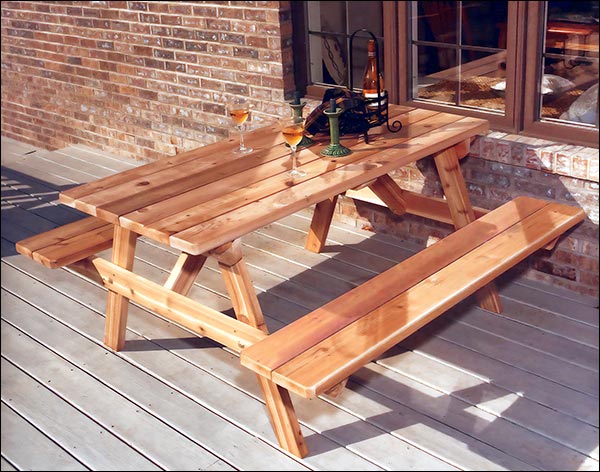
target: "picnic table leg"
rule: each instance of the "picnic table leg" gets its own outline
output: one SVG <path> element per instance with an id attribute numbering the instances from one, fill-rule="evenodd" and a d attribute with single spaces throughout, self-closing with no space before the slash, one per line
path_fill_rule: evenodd
<path id="1" fill-rule="evenodd" d="M 239 239 L 211 251 L 211 255 L 215 256 L 232 302 L 233 307 L 237 318 L 242 321 L 266 332 L 267 330 L 262 311 L 259 303 L 244 260 L 242 256 L 241 245 L 241 240 Z"/>
<path id="2" fill-rule="evenodd" d="M 459 159 L 468 154 L 470 141 L 467 140 L 441 152 L 434 154 L 434 159 L 450 211 L 455 228 L 460 229 L 476 219 L 470 200 L 465 182 L 460 168 Z M 475 293 L 480 307 L 496 313 L 502 312 L 502 305 L 494 282 L 490 283 Z"/>
<path id="3" fill-rule="evenodd" d="M 325 245 L 328 233 L 337 201 L 338 197 L 337 195 L 322 201 L 316 204 L 305 246 L 306 249 L 316 253 L 320 253 Z"/>
<path id="4" fill-rule="evenodd" d="M 217 258 L 222 275 L 232 302 L 237 319 L 268 333 L 268 329 L 244 260 L 242 255 L 240 239 L 211 251 L 211 255 Z M 261 375 L 257 374 L 259 383 L 273 429 L 281 447 L 300 458 L 308 455 L 308 449 L 304 440 L 289 392 Z"/>
<path id="5" fill-rule="evenodd" d="M 105 327 L 104 344 L 115 351 L 119 351 L 123 349 L 125 341 L 126 328 L 129 299 L 115 292 L 108 290 Z M 112 253 L 112 263 L 129 270 L 133 268 L 134 257 L 137 238 L 137 234 L 119 226 L 115 226 Z"/>
<path id="6" fill-rule="evenodd" d="M 289 392 L 283 388 L 259 374 L 256 374 L 262 390 L 271 423 L 276 436 L 281 447 L 298 457 L 302 458 L 308 454 L 308 448 L 304 440 L 291 398 Z"/>

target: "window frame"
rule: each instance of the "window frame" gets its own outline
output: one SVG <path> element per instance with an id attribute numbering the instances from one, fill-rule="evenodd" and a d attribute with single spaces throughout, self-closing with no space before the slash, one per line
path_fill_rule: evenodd
<path id="1" fill-rule="evenodd" d="M 548 2 L 538 1 L 533 2 L 526 2 L 528 7 L 527 16 L 527 43 L 529 47 L 526 51 L 526 57 L 524 75 L 524 97 L 538 97 L 543 70 L 540 65 L 544 44 L 546 8 Z M 522 129 L 520 134 L 544 138 L 551 136 L 552 140 L 565 141 L 571 144 L 579 144 L 598 147 L 599 129 L 587 128 L 564 122 L 560 123 L 538 120 L 537 117 L 539 112 L 535 98 L 523 101 L 524 105 Z"/>
<path id="2" fill-rule="evenodd" d="M 490 122 L 491 127 L 498 131 L 513 132 L 517 130 L 519 110 L 517 97 L 523 92 L 519 88 L 519 81 L 508 79 L 516 76 L 522 68 L 523 60 L 522 55 L 509 53 L 511 50 L 516 51 L 523 50 L 517 46 L 523 41 L 519 34 L 519 29 L 517 25 L 519 14 L 527 2 L 508 2 L 506 41 L 507 58 L 506 67 L 507 86 L 505 96 L 505 110 L 503 114 L 486 111 L 479 111 L 475 109 L 448 104 L 439 104 L 411 98 L 412 88 L 410 62 L 410 57 L 412 32 L 409 28 L 406 35 L 397 35 L 400 67 L 399 75 L 406 78 L 400 85 L 400 92 L 399 99 L 400 103 L 421 108 L 443 111 L 469 116 L 486 119 Z M 400 2 L 398 15 L 400 24 L 409 24 L 411 9 L 416 2 Z"/>
<path id="3" fill-rule="evenodd" d="M 433 103 L 410 97 L 412 88 L 410 63 L 412 40 L 410 13 L 416 2 L 382 1 L 384 42 L 393 46 L 384 48 L 384 82 L 398 87 L 387 87 L 390 102 L 427 109 L 449 112 L 489 120 L 492 130 L 585 146 L 598 147 L 598 129 L 581 127 L 573 124 L 548 122 L 537 119 L 536 99 L 541 78 L 540 60 L 543 50 L 545 1 L 508 1 L 506 41 L 507 58 L 506 67 L 507 86 L 505 98 L 505 113 L 501 114 L 446 104 Z M 294 21 L 294 47 L 303 52 L 293 51 L 296 59 L 295 76 L 297 88 L 311 98 L 320 99 L 328 87 L 309 83 L 307 68 L 309 58 L 305 17 L 305 2 L 291 2 Z"/>

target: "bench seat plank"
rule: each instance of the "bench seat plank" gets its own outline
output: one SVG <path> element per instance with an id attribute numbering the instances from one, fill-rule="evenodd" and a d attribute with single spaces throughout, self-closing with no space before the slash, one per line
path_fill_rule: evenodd
<path id="1" fill-rule="evenodd" d="M 93 216 L 52 229 L 49 231 L 24 239 L 16 243 L 16 250 L 20 253 L 49 268 L 61 267 L 73 263 L 111 247 L 113 236 L 113 225 Z"/>
<path id="2" fill-rule="evenodd" d="M 527 197 L 520 197 L 487 214 L 474 222 L 468 231 L 458 230 L 437 243 L 407 259 L 350 291 L 270 335 L 269 340 L 253 346 L 246 350 L 242 356 L 242 363 L 261 374 L 266 375 L 299 354 L 388 301 L 396 295 L 408 289 L 437 271 L 516 223 L 521 219 L 543 208 L 548 202 Z"/>
<path id="3" fill-rule="evenodd" d="M 582 209 L 554 203 L 545 203 L 536 211 L 524 214 L 521 210 L 525 202 L 532 204 L 531 199 L 520 198 L 489 213 L 480 219 L 460 229 L 448 237 L 396 266 L 409 274 L 419 270 L 418 256 L 427 257 L 436 253 L 443 242 L 452 236 L 466 243 L 471 249 L 446 265 L 435 264 L 434 272 L 408 289 L 387 287 L 393 292 L 387 294 L 382 304 L 377 300 L 373 309 L 369 305 L 373 293 L 365 294 L 358 286 L 353 298 L 342 296 L 332 302 L 334 306 L 348 313 L 355 313 L 354 320 L 335 332 L 318 333 L 317 341 L 303 344 L 304 351 L 287 357 L 287 361 L 273 368 L 262 360 L 276 355 L 280 349 L 287 350 L 287 345 L 276 339 L 278 332 L 240 353 L 242 364 L 270 378 L 280 386 L 309 398 L 321 394 L 477 290 L 552 240 L 583 219 L 584 215 Z M 497 214 L 505 216 L 506 209 L 511 209 L 521 221 L 508 226 L 482 243 L 476 242 L 482 229 L 483 218 L 489 218 L 496 223 Z M 317 331 L 303 319 L 311 316 L 314 312 L 286 327 L 288 339 L 291 343 L 295 337 L 311 338 Z M 381 277 L 380 282 L 395 282 L 401 279 L 397 275 L 388 279 Z M 253 352 L 260 352 L 261 359 L 254 358 Z M 329 312 L 329 317 L 336 318 L 335 312 Z"/>

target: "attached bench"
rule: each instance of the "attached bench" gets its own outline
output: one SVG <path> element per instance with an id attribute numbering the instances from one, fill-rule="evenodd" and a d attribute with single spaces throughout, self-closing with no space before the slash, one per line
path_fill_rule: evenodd
<path id="1" fill-rule="evenodd" d="M 72 264 L 111 247 L 113 238 L 114 226 L 96 217 L 89 217 L 53 229 L 43 233 L 27 238 L 16 243 L 16 251 L 52 269 Z"/>
<path id="2" fill-rule="evenodd" d="M 526 197 L 519 197 L 492 211 L 429 247 L 325 305 L 308 314 L 242 351 L 240 358 L 243 365 L 288 390 L 308 398 L 314 397 L 327 392 L 365 365 L 536 251 L 546 246 L 585 217 L 582 209 Z"/>

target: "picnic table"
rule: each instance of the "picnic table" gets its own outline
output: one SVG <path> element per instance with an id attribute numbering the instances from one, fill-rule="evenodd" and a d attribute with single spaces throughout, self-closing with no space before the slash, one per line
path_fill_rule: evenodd
<path id="1" fill-rule="evenodd" d="M 368 144 L 362 136 L 343 136 L 341 140 L 353 153 L 335 159 L 319 154 L 329 143 L 329 135 L 314 136 L 315 144 L 298 150 L 298 165 L 307 175 L 296 179 L 288 175 L 292 160 L 277 125 L 269 125 L 246 134 L 246 141 L 255 151 L 241 155 L 232 152 L 239 146 L 236 137 L 157 161 L 63 191 L 59 201 L 91 216 L 19 242 L 16 250 L 50 268 L 69 265 L 108 288 L 104 343 L 114 351 L 124 348 L 129 299 L 202 336 L 207 336 L 239 353 L 243 365 L 256 372 L 276 435 L 283 448 L 300 457 L 307 453 L 289 391 L 308 397 L 340 393 L 348 376 L 463 299 L 475 293 L 481 307 L 500 313 L 502 306 L 492 280 L 540 248 L 551 248 L 559 236 L 584 218 L 582 209 L 526 197 L 518 198 L 492 211 L 472 207 L 458 161 L 467 155 L 472 138 L 489 130 L 486 120 L 390 104 L 389 119 L 402 121 L 402 131 L 393 134 L 384 126 L 370 130 Z M 244 258 L 241 239 L 250 232 L 314 205 L 306 249 L 317 253 L 323 249 L 339 195 L 367 185 L 395 214 L 411 213 L 455 225 L 455 233 L 274 333 L 269 334 Z M 162 285 L 134 273 L 133 267 L 137 238 L 142 235 L 181 253 L 166 282 Z M 187 296 L 208 257 L 216 257 L 234 309 L 236 320 Z M 446 198 L 434 198 L 402 189 L 389 173 L 424 158 L 433 158 Z M 107 248 L 113 248 L 110 262 L 96 254 Z"/>

